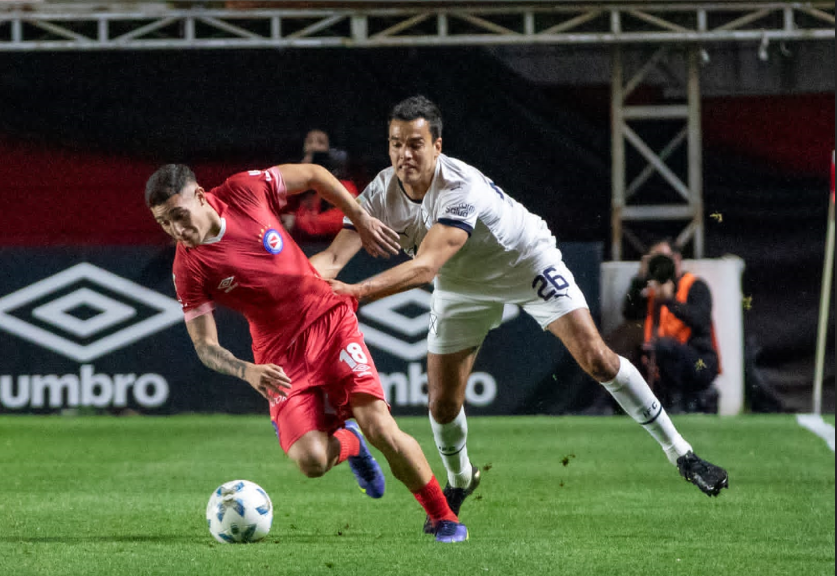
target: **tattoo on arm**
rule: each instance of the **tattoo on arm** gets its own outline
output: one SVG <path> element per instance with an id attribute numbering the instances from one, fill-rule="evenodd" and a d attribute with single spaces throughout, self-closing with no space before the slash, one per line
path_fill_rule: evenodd
<path id="1" fill-rule="evenodd" d="M 245 370 L 247 364 L 243 361 L 238 359 L 229 351 L 218 345 L 208 345 L 202 344 L 195 347 L 198 357 L 205 366 L 219 373 L 235 376 L 241 379 L 245 379 Z"/>

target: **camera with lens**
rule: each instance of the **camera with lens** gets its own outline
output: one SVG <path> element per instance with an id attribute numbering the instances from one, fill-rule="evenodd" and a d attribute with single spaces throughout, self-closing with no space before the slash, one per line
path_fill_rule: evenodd
<path id="1" fill-rule="evenodd" d="M 648 279 L 653 280 L 663 285 L 670 280 L 675 280 L 676 273 L 674 260 L 670 257 L 664 254 L 656 254 L 648 262 Z"/>
<path id="2" fill-rule="evenodd" d="M 345 178 L 348 161 L 347 152 L 339 149 L 330 149 L 327 151 L 315 151 L 312 155 L 311 163 L 322 166 L 328 170 L 338 178 Z"/>

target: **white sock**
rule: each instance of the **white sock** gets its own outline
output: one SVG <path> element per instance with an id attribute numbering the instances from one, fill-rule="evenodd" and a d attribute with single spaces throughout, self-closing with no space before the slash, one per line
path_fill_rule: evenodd
<path id="1" fill-rule="evenodd" d="M 446 424 L 438 424 L 430 413 L 430 422 L 437 448 L 447 471 L 449 484 L 456 488 L 468 488 L 472 475 L 472 468 L 468 457 L 466 444 L 467 438 L 467 421 L 463 407 L 454 420 Z"/>
<path id="2" fill-rule="evenodd" d="M 620 368 L 615 379 L 602 384 L 626 412 L 655 438 L 661 446 L 670 462 L 676 465 L 677 458 L 692 450 L 691 446 L 687 443 L 677 431 L 667 413 L 642 376 L 633 364 L 625 358 L 620 356 Z"/>

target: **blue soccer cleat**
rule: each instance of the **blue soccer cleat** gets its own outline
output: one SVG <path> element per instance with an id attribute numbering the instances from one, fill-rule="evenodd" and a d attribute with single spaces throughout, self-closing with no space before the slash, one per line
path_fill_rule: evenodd
<path id="1" fill-rule="evenodd" d="M 468 488 L 464 489 L 460 488 L 455 488 L 446 483 L 443 493 L 452 512 L 458 516 L 464 500 L 476 490 L 480 483 L 481 477 L 480 469 L 472 465 L 472 473 L 471 482 Z M 425 521 L 423 528 L 424 533 L 434 535 L 435 531 L 432 520 L 427 515 Z"/>
<path id="2" fill-rule="evenodd" d="M 345 422 L 345 429 L 352 433 L 358 438 L 360 445 L 360 450 L 358 455 L 347 459 L 350 467 L 356 479 L 361 490 L 368 496 L 375 499 L 380 498 L 384 495 L 385 487 L 385 478 L 380 467 L 368 448 L 361 432 L 357 424 L 352 421 Z"/>
<path id="3" fill-rule="evenodd" d="M 469 538 L 469 533 L 467 527 L 463 524 L 448 520 L 444 520 L 437 523 L 435 534 L 437 542 L 446 543 L 454 543 L 467 541 Z"/>

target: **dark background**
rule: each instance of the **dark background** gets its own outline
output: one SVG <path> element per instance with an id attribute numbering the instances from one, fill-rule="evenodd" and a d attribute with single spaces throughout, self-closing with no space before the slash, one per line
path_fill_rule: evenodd
<path id="1" fill-rule="evenodd" d="M 391 106 L 404 97 L 421 92 L 437 102 L 445 116 L 444 151 L 476 166 L 549 223 L 560 242 L 600 242 L 610 246 L 610 176 L 609 87 L 548 85 L 529 82 L 482 49 L 409 49 L 194 51 L 1 54 L 0 61 L 0 240 L 1 246 L 165 245 L 167 241 L 147 213 L 141 196 L 145 180 L 160 163 L 189 162 L 203 185 L 213 187 L 234 171 L 299 160 L 304 133 L 317 126 L 330 133 L 333 145 L 349 151 L 352 175 L 361 187 L 386 165 L 386 116 Z M 704 140 L 704 201 L 707 214 L 721 213 L 722 223 L 706 218 L 706 258 L 732 253 L 745 259 L 744 294 L 752 297 L 752 309 L 745 313 L 748 399 L 753 410 L 809 410 L 828 201 L 830 153 L 834 146 L 834 94 L 789 94 L 783 96 L 705 98 L 702 103 Z M 826 410 L 834 411 L 833 311 L 826 376 Z M 637 99 L 660 97 L 654 89 L 640 90 Z M 666 127 L 661 127 L 658 139 L 665 144 Z M 631 164 L 629 174 L 643 167 Z"/>

